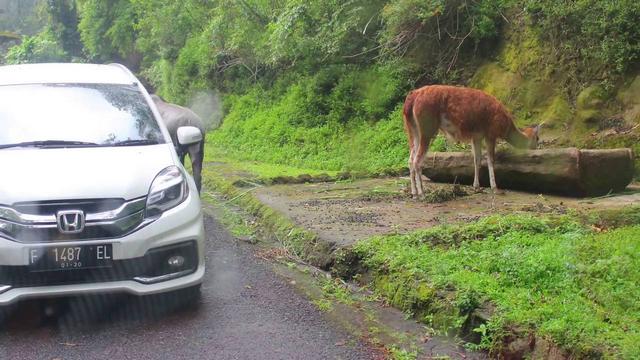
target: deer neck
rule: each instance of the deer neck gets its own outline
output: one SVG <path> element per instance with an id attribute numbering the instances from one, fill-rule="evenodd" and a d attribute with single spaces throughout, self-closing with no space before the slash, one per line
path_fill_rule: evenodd
<path id="1" fill-rule="evenodd" d="M 513 125 L 505 139 L 508 143 L 517 148 L 529 148 L 530 139 L 516 127 Z"/>

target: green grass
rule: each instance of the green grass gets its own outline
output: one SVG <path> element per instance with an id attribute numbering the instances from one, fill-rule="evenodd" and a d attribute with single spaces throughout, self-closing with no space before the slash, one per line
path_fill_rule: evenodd
<path id="1" fill-rule="evenodd" d="M 346 305 L 352 305 L 355 301 L 351 292 L 343 283 L 336 279 L 327 279 L 321 282 L 322 293 L 325 299 L 332 300 L 342 303 Z"/>
<path id="2" fill-rule="evenodd" d="M 206 144 L 205 151 L 205 162 L 223 162 L 230 170 L 243 171 L 250 173 L 254 178 L 268 179 L 283 176 L 287 176 L 296 177 L 300 175 L 317 175 L 326 174 L 330 176 L 334 176 L 339 172 L 335 171 L 330 171 L 308 168 L 304 168 L 280 164 L 264 163 L 255 161 L 245 160 L 238 158 L 236 153 L 225 150 L 211 141 Z"/>
<path id="3" fill-rule="evenodd" d="M 492 304 L 495 311 L 489 322 L 474 330 L 483 337 L 478 347 L 497 351 L 506 335 L 514 333 L 524 337 L 528 332 L 551 340 L 579 357 L 640 358 L 640 282 L 640 226 L 629 226 L 603 233 L 592 233 L 590 229 L 568 217 L 545 219 L 539 217 L 515 216 L 491 217 L 468 225 L 438 227 L 405 235 L 379 236 L 358 243 L 354 250 L 367 270 L 374 274 L 374 288 L 392 304 L 415 314 L 431 325 L 449 329 L 461 329 L 470 313 L 486 304 Z"/>
<path id="4" fill-rule="evenodd" d="M 317 299 L 312 301 L 312 302 L 319 310 L 324 312 L 328 312 L 333 310 L 333 304 L 330 300 L 322 299 Z"/>
<path id="5" fill-rule="evenodd" d="M 265 88 L 258 84 L 242 95 L 226 96 L 225 101 L 226 115 L 221 127 L 209 134 L 206 146 L 217 148 L 224 157 L 239 161 L 256 161 L 262 163 L 325 171 L 376 172 L 406 166 L 408 155 L 407 139 L 403 129 L 402 106 L 407 89 L 391 71 L 378 74 L 376 68 L 362 69 L 346 66 L 326 68 L 313 75 L 301 75 L 290 81 L 282 80 L 273 87 Z M 432 148 L 443 151 L 451 146 L 440 136 L 434 142 Z"/>
<path id="6" fill-rule="evenodd" d="M 392 347 L 388 348 L 390 358 L 394 360 L 414 360 L 418 358 L 418 354 L 417 351 L 409 351 L 395 347 Z"/>
<path id="7" fill-rule="evenodd" d="M 220 221 L 231 233 L 235 238 L 251 238 L 255 236 L 255 230 L 248 224 L 247 217 L 242 215 L 236 210 L 232 209 L 229 204 L 225 203 L 219 198 L 208 192 L 203 192 L 201 195 L 202 199 L 210 206 L 216 210 L 216 219 Z"/>

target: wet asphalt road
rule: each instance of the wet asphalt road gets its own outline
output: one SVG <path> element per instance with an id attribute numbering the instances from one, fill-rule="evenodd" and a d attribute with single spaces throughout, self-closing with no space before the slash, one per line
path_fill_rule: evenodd
<path id="1" fill-rule="evenodd" d="M 157 299 L 140 300 L 126 296 L 75 298 L 20 303 L 0 332 L 0 359 L 369 359 L 379 357 L 376 352 L 328 322 L 321 312 L 300 295 L 283 279 L 272 273 L 270 265 L 253 256 L 251 245 L 236 241 L 216 220 L 207 217 L 204 224 L 207 231 L 207 274 L 202 289 L 202 298 L 195 308 L 176 310 L 167 309 L 166 303 Z M 44 316 L 47 310 L 55 309 L 55 316 Z"/>

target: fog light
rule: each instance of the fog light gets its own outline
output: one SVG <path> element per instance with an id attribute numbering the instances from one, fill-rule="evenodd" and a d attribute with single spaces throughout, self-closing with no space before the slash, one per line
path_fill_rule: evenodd
<path id="1" fill-rule="evenodd" d="M 179 255 L 176 255 L 169 258 L 168 257 L 167 263 L 170 267 L 175 268 L 180 268 L 184 265 L 185 261 L 185 259 L 183 256 Z"/>

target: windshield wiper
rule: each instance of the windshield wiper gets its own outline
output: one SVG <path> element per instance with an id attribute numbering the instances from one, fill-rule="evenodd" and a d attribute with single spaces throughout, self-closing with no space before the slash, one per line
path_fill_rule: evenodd
<path id="1" fill-rule="evenodd" d="M 34 141 L 6 144 L 0 145 L 0 149 L 19 147 L 88 147 L 101 146 L 98 144 L 90 142 L 76 141 L 54 140 L 45 140 L 43 141 Z"/>
<path id="2" fill-rule="evenodd" d="M 115 143 L 111 146 L 132 146 L 149 145 L 153 145 L 158 144 L 160 143 L 156 140 L 142 139 L 139 139 L 135 140 L 126 140 Z"/>

